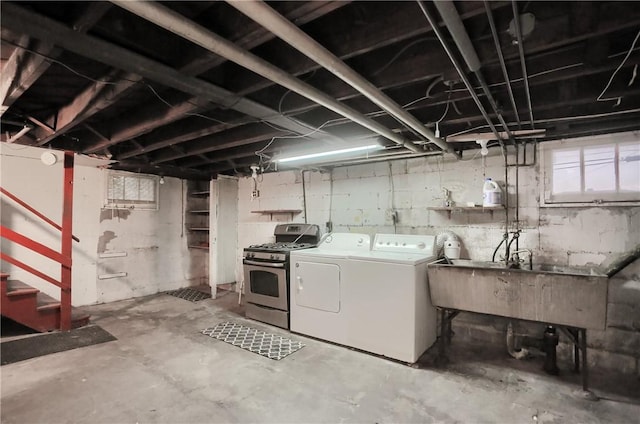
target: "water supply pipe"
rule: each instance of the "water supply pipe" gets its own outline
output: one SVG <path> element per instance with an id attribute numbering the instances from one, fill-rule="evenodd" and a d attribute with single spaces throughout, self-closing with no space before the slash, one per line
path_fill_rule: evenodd
<path id="1" fill-rule="evenodd" d="M 261 58 L 188 19 L 182 15 L 156 2 L 116 0 L 110 0 L 115 4 L 124 9 L 196 44 L 208 50 L 256 73 L 353 121 L 370 130 L 415 153 L 420 153 L 424 151 L 401 135 L 350 107 L 340 102 L 323 92 L 293 76 Z"/>
<path id="2" fill-rule="evenodd" d="M 271 32 L 354 88 L 397 120 L 446 152 L 453 152 L 452 148 L 444 141 L 438 137 L 422 123 L 374 85 L 350 67 L 343 61 L 279 13 L 262 1 L 230 1 L 226 2 Z"/>

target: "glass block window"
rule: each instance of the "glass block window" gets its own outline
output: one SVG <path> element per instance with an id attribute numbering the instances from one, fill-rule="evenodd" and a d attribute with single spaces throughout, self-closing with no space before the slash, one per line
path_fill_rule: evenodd
<path id="1" fill-rule="evenodd" d="M 109 171 L 107 177 L 105 203 L 105 207 L 110 208 L 146 209 L 158 210 L 158 189 L 159 177 L 151 175 L 135 174 L 115 171 Z"/>

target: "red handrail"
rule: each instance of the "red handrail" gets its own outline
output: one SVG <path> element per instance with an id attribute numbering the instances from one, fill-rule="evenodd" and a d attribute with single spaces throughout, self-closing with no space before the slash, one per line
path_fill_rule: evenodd
<path id="1" fill-rule="evenodd" d="M 39 277 L 48 282 L 61 288 L 63 288 L 62 283 L 24 263 L 14 258 L 13 257 L 2 252 L 0 252 L 0 259 L 7 262 L 17 266 L 25 270 L 30 273 Z"/>
<path id="2" fill-rule="evenodd" d="M 25 202 L 4 188 L 0 187 L 0 192 L 8 197 L 44 221 L 60 231 L 62 231 L 62 227 L 47 217 Z M 73 240 L 79 243 L 79 239 L 76 236 L 72 236 Z"/>
<path id="3" fill-rule="evenodd" d="M 72 233 L 73 178 L 74 170 L 74 153 L 70 151 L 65 151 L 64 157 L 63 197 L 62 226 L 57 224 L 7 190 L 0 187 L 0 192 L 13 200 L 55 228 L 61 231 L 61 251 L 57 252 L 50 248 L 8 228 L 0 225 L 0 236 L 23 246 L 61 264 L 60 282 L 53 278 L 7 254 L 0 252 L 0 259 L 19 267 L 36 276 L 50 283 L 55 285 L 61 289 L 60 304 L 60 330 L 65 331 L 71 330 L 71 323 L 72 254 L 72 240 L 80 241 Z"/>
<path id="4" fill-rule="evenodd" d="M 68 267 L 71 267 L 71 258 L 63 256 L 62 254 L 42 244 L 31 239 L 8 228 L 0 225 L 0 236 L 23 246 L 31 250 Z"/>

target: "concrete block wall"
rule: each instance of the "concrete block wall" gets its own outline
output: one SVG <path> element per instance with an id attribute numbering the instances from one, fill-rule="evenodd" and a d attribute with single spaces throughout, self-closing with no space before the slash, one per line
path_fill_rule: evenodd
<path id="1" fill-rule="evenodd" d="M 501 240 L 505 229 L 505 212 L 497 211 L 490 213 L 480 211 L 448 213 L 427 208 L 443 205 L 443 188 L 450 190 L 454 202 L 459 205 L 482 203 L 482 185 L 485 177 L 492 177 L 504 188 L 505 170 L 503 157 L 494 148 L 484 160 L 478 156 L 457 160 L 450 158 L 432 157 L 336 168 L 330 172 L 305 172 L 305 180 L 308 222 L 323 225 L 331 220 L 335 231 L 377 233 L 437 234 L 444 230 L 451 230 L 462 239 L 462 257 L 477 260 L 491 260 L 492 253 Z M 517 171 L 520 237 L 519 247 L 533 250 L 534 262 L 573 266 L 598 266 L 607 264 L 640 242 L 640 207 L 604 207 L 540 208 L 540 171 L 537 165 L 508 169 L 509 223 L 515 219 L 516 190 L 514 185 Z M 598 366 L 616 368 L 622 363 L 626 372 L 638 373 L 640 353 L 640 323 L 638 261 L 609 283 L 609 323 L 606 331 L 591 333 L 589 344 L 594 352 L 589 360 Z M 240 214 L 238 232 L 238 256 L 242 248 L 250 244 L 272 241 L 272 232 L 276 223 L 289 221 L 304 222 L 304 214 L 293 216 L 275 216 L 251 214 L 250 210 L 288 208 L 304 209 L 302 194 L 302 175 L 298 170 L 263 175 L 258 183 L 261 198 L 251 200 L 252 179 L 240 179 L 239 190 Z M 458 337 L 476 338 L 504 343 L 505 320 L 481 319 L 476 314 L 457 318 Z M 399 219 L 395 227 L 389 213 L 390 209 L 396 211 Z M 533 330 L 542 334 L 542 328 L 524 326 L 522 330 Z M 568 345 L 562 345 L 561 350 L 568 359 Z M 515 160 L 510 155 L 509 164 Z"/>
<path id="2" fill-rule="evenodd" d="M 73 233 L 81 240 L 73 243 L 73 271 L 72 304 L 78 306 L 124 299 L 192 285 L 206 278 L 206 267 L 193 262 L 188 250 L 183 224 L 184 198 L 183 181 L 167 177 L 159 192 L 159 211 L 102 209 L 107 170 L 77 164 L 75 168 L 74 189 Z M 43 149 L 0 143 L 0 185 L 18 196 L 56 222 L 61 222 L 62 206 L 62 152 L 56 152 L 60 161 L 52 166 L 45 166 L 39 159 Z M 2 224 L 59 251 L 59 233 L 11 201 L 2 197 Z M 52 276 L 58 277 L 60 272 L 58 264 L 1 238 L 3 251 Z M 3 262 L 2 270 L 58 299 L 59 289 L 14 266 Z M 104 279 L 98 277 L 123 272 L 127 276 Z M 126 255 L 106 259 L 113 253 Z"/>

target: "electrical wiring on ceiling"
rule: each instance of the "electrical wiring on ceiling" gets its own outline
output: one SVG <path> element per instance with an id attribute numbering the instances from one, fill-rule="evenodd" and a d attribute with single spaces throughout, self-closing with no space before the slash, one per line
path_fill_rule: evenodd
<path id="1" fill-rule="evenodd" d="M 413 41 L 406 45 L 397 53 L 385 64 L 372 73 L 371 76 L 375 76 L 381 73 L 394 63 L 397 59 L 409 49 L 414 46 L 418 44 L 422 43 L 426 41 L 438 41 L 438 39 L 434 37 L 424 37 Z"/>
<path id="2" fill-rule="evenodd" d="M 175 108 L 176 106 L 172 104 L 162 97 L 155 88 L 144 80 L 133 80 L 125 78 L 121 78 L 110 80 L 102 80 L 93 78 L 74 69 L 70 66 L 56 59 L 3 38 L 2 41 L 24 50 L 42 57 L 48 62 L 57 64 L 68 70 L 78 76 L 93 82 L 109 85 L 117 85 L 124 81 L 136 83 L 141 83 L 148 88 L 155 97 L 169 108 Z M 266 120 L 272 117 L 265 117 L 265 118 L 247 121 L 243 121 L 242 124 L 263 123 L 275 129 L 292 134 L 292 131 L 274 125 Z M 215 118 L 198 113 L 186 112 L 185 115 L 197 117 L 224 125 L 236 125 L 235 123 L 223 121 Z M 315 132 L 319 130 L 303 122 L 299 122 L 303 126 Z M 230 109 L 242 99 L 240 96 L 237 101 L 226 109 Z M 308 78 L 311 78 L 316 71 L 315 69 Z M 187 102 L 194 106 L 198 106 L 191 102 Z M 283 113 L 282 116 L 288 116 Z M 274 118 L 279 115 L 273 115 Z"/>
<path id="3" fill-rule="evenodd" d="M 640 38 L 640 32 L 639 30 L 634 39 L 632 44 L 624 58 L 620 64 L 613 73 L 610 78 L 608 82 L 600 94 L 595 101 L 608 101 L 617 100 L 614 106 L 618 106 L 621 102 L 622 96 L 616 97 L 604 98 L 602 97 L 606 92 L 608 90 L 616 75 L 623 66 L 630 56 L 634 49 L 636 44 Z M 635 78 L 635 69 L 633 78 L 632 76 L 632 82 Z"/>

